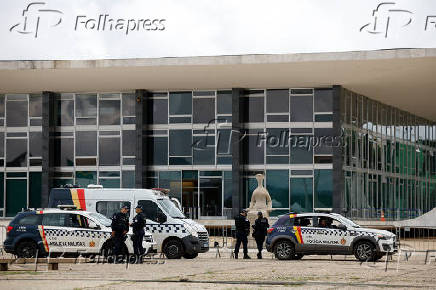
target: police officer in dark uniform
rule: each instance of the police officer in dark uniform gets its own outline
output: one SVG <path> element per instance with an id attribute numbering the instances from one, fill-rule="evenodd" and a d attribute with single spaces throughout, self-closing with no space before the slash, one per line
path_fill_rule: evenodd
<path id="1" fill-rule="evenodd" d="M 146 222 L 146 218 L 143 212 L 143 208 L 140 204 L 135 209 L 137 215 L 135 216 L 131 225 L 133 229 L 133 234 L 132 239 L 133 243 L 134 253 L 135 254 L 137 263 L 142 263 L 142 255 L 144 254 L 144 250 L 142 246 L 142 243 L 144 235 L 144 229 Z"/>
<path id="2" fill-rule="evenodd" d="M 250 223 L 247 218 L 247 212 L 244 208 L 239 215 L 235 217 L 236 236 L 235 253 L 234 251 L 235 257 L 235 259 L 238 259 L 238 255 L 240 246 L 242 241 L 244 254 L 244 259 L 251 259 L 248 255 L 248 241 L 247 236 L 249 235 L 250 229 Z"/>
<path id="3" fill-rule="evenodd" d="M 112 218 L 112 222 L 111 226 L 112 230 L 112 236 L 114 243 L 113 251 L 113 255 L 115 255 L 117 261 L 119 261 L 119 255 L 123 255 L 122 250 L 124 246 L 124 242 L 126 238 L 126 234 L 128 233 L 129 229 L 129 219 L 127 214 L 129 211 L 129 206 L 123 206 L 119 212 L 114 214 Z"/>
<path id="4" fill-rule="evenodd" d="M 253 234 L 253 238 L 254 236 L 257 246 L 258 250 L 258 254 L 257 255 L 258 259 L 262 259 L 262 255 L 261 253 L 263 248 L 263 244 L 265 240 L 265 238 L 267 234 L 267 230 L 269 226 L 268 221 L 267 219 L 263 217 L 263 213 L 259 211 L 258 213 L 258 217 L 255 221 L 255 225 L 253 225 L 253 230 L 254 228 Z"/>

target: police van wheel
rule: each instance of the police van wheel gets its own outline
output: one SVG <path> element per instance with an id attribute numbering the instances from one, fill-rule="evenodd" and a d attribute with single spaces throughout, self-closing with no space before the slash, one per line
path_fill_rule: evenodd
<path id="1" fill-rule="evenodd" d="M 274 248 L 274 253 L 277 259 L 282 260 L 291 260 L 295 255 L 295 248 L 291 241 L 283 240 L 277 242 Z"/>
<path id="2" fill-rule="evenodd" d="M 186 253 L 182 256 L 186 259 L 193 259 L 197 257 L 198 255 L 198 253 L 196 253 L 190 254 Z"/>
<path id="3" fill-rule="evenodd" d="M 37 245 L 35 242 L 31 241 L 23 241 L 17 245 L 16 252 L 18 257 L 21 258 L 32 258 L 36 257 L 37 249 Z"/>
<path id="4" fill-rule="evenodd" d="M 165 255 L 168 259 L 180 259 L 183 255 L 183 247 L 180 241 L 176 240 L 169 240 L 165 245 L 164 251 L 163 251 Z"/>
<path id="5" fill-rule="evenodd" d="M 373 261 L 375 257 L 375 247 L 371 242 L 367 241 L 362 241 L 357 244 L 354 248 L 354 254 L 356 258 L 357 259 L 362 262 L 369 261 Z"/>

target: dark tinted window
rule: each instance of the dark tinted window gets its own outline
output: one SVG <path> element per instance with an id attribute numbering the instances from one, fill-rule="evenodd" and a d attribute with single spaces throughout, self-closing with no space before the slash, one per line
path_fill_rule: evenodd
<path id="1" fill-rule="evenodd" d="M 120 123 L 120 101 L 118 100 L 101 100 L 99 106 L 99 124 L 102 125 L 119 125 Z"/>
<path id="2" fill-rule="evenodd" d="M 193 112 L 194 110 L 193 118 L 193 122 L 196 123 L 204 123 L 206 124 L 215 119 L 215 99 L 211 98 L 201 98 L 197 99 L 193 99 Z"/>
<path id="3" fill-rule="evenodd" d="M 28 105 L 27 100 L 22 100 L 24 101 L 8 101 L 6 105 L 7 110 L 6 123 L 8 127 L 23 127 L 28 125 Z"/>
<path id="4" fill-rule="evenodd" d="M 312 217 L 298 217 L 294 219 L 294 226 L 312 227 L 313 225 L 313 221 Z"/>
<path id="5" fill-rule="evenodd" d="M 288 113 L 289 111 L 289 90 L 267 90 L 267 113 Z"/>
<path id="6" fill-rule="evenodd" d="M 30 117 L 41 117 L 42 115 L 42 96 L 40 95 L 33 94 L 29 96 L 30 105 L 29 106 L 29 113 Z"/>
<path id="7" fill-rule="evenodd" d="M 157 222 L 158 213 L 163 214 L 162 210 L 161 210 L 155 202 L 147 200 L 140 200 L 139 202 L 138 200 L 138 205 L 141 205 L 144 209 L 144 213 L 147 219 Z"/>
<path id="8" fill-rule="evenodd" d="M 42 132 L 31 132 L 29 133 L 30 139 L 30 144 L 29 149 L 30 153 L 30 157 L 41 157 L 42 155 Z"/>
<path id="9" fill-rule="evenodd" d="M 99 165 L 106 166 L 115 166 L 120 165 L 120 138 L 113 137 L 115 138 L 100 138 L 99 151 Z"/>
<path id="10" fill-rule="evenodd" d="M 218 91 L 217 94 L 217 114 L 231 114 L 232 112 L 232 91 Z"/>
<path id="11" fill-rule="evenodd" d="M 315 112 L 332 112 L 333 110 L 333 94 L 331 89 L 327 89 L 329 90 L 315 90 L 314 101 L 314 106 Z"/>
<path id="12" fill-rule="evenodd" d="M 178 93 L 170 93 L 169 98 L 170 103 L 169 104 L 169 109 L 170 115 L 188 115 L 192 114 L 192 92 L 182 92 Z"/>
<path id="13" fill-rule="evenodd" d="M 242 120 L 244 122 L 264 122 L 264 98 L 262 97 L 243 97 L 242 96 L 240 105 L 243 109 Z"/>
<path id="14" fill-rule="evenodd" d="M 27 215 L 21 218 L 17 223 L 17 224 L 22 225 L 40 225 L 42 220 L 42 215 L 33 214 L 31 215 Z"/>
<path id="15" fill-rule="evenodd" d="M 122 94 L 122 102 L 123 112 L 123 116 L 135 116 L 135 110 L 136 98 L 134 94 Z"/>
<path id="16" fill-rule="evenodd" d="M 168 99 L 150 99 L 146 101 L 148 102 L 147 106 L 148 110 L 147 115 L 144 119 L 145 121 L 146 119 L 148 124 L 167 124 L 168 122 Z"/>
<path id="17" fill-rule="evenodd" d="M 170 130 L 169 133 L 169 150 L 170 156 L 192 156 L 192 131 L 190 130 Z"/>
<path id="18" fill-rule="evenodd" d="M 27 166 L 27 140 L 25 139 L 7 139 L 6 144 L 6 149 L 7 154 L 6 157 L 7 166 L 10 167 L 23 167 Z"/>
<path id="19" fill-rule="evenodd" d="M 76 156 L 96 156 L 97 154 L 97 132 L 93 131 L 77 131 L 76 134 Z"/>
<path id="20" fill-rule="evenodd" d="M 122 143 L 123 149 L 123 156 L 135 156 L 136 142 L 136 131 L 132 130 L 123 130 L 122 135 L 123 133 L 123 145 Z"/>
<path id="21" fill-rule="evenodd" d="M 56 103 L 57 108 L 56 109 L 57 118 L 56 119 L 56 125 L 59 126 L 70 126 L 74 125 L 74 119 L 73 121 L 74 111 L 74 101 L 70 100 L 58 100 Z"/>
<path id="22" fill-rule="evenodd" d="M 291 109 L 291 122 L 312 122 L 313 120 L 313 98 L 310 94 L 310 96 L 291 96 L 290 111 Z"/>
<path id="23" fill-rule="evenodd" d="M 43 219 L 43 225 L 46 226 L 57 226 L 61 227 L 65 226 L 66 214 L 62 213 L 47 213 L 49 214 L 44 214 Z"/>

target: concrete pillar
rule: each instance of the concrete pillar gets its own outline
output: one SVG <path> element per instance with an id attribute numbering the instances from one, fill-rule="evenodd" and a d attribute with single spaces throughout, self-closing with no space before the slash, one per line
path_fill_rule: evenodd
<path id="1" fill-rule="evenodd" d="M 143 89 L 135 90 L 136 100 L 136 152 L 135 175 L 135 188 L 146 188 L 146 168 L 148 164 L 147 159 L 147 145 L 144 141 L 148 127 L 147 122 L 147 118 L 148 106 L 149 102 L 146 99 L 150 97 L 151 93 Z"/>
<path id="2" fill-rule="evenodd" d="M 41 185 L 41 207 L 48 207 L 49 193 L 53 185 L 54 152 L 54 142 L 55 120 L 56 116 L 55 107 L 55 99 L 58 94 L 51 92 L 43 92 L 42 97 L 42 168 Z"/>
<path id="3" fill-rule="evenodd" d="M 343 160 L 343 153 L 342 146 L 335 146 L 333 149 L 333 193 L 332 202 L 333 212 L 338 213 L 342 213 L 344 208 L 344 183 Z M 344 109 L 340 107 L 342 97 L 344 92 L 342 86 L 338 85 L 333 85 L 333 135 L 342 137 L 342 131 L 341 110 Z M 342 139 L 341 145 L 344 141 Z"/>
<path id="4" fill-rule="evenodd" d="M 241 97 L 243 90 L 239 88 L 233 88 L 232 91 L 232 131 L 231 135 L 232 157 L 232 209 L 232 213 L 234 217 L 239 213 L 243 206 L 243 191 L 242 174 L 243 176 L 242 167 L 242 142 L 240 142 L 241 137 L 243 109 L 240 105 Z"/>

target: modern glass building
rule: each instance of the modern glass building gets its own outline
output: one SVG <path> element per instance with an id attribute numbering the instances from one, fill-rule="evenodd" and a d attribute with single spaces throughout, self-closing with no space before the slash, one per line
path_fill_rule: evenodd
<path id="1" fill-rule="evenodd" d="M 230 217 L 241 208 L 248 207 L 252 193 L 256 186 L 255 173 L 265 173 L 265 187 L 269 190 L 273 203 L 273 216 L 289 211 L 306 212 L 317 210 L 332 210 L 357 219 L 377 219 L 383 214 L 388 219 L 412 218 L 428 211 L 436 206 L 436 123 L 371 99 L 340 86 L 332 86 L 315 88 L 299 87 L 245 88 L 198 90 L 135 90 L 109 93 L 105 92 L 76 93 L 46 92 L 31 94 L 0 94 L 0 165 L 0 215 L 8 217 L 25 207 L 38 207 L 46 205 L 50 188 L 71 184 L 81 185 L 100 184 L 107 188 L 161 187 L 171 189 L 170 194 L 180 200 L 186 214 L 192 218 L 207 219 L 222 219 Z"/>

